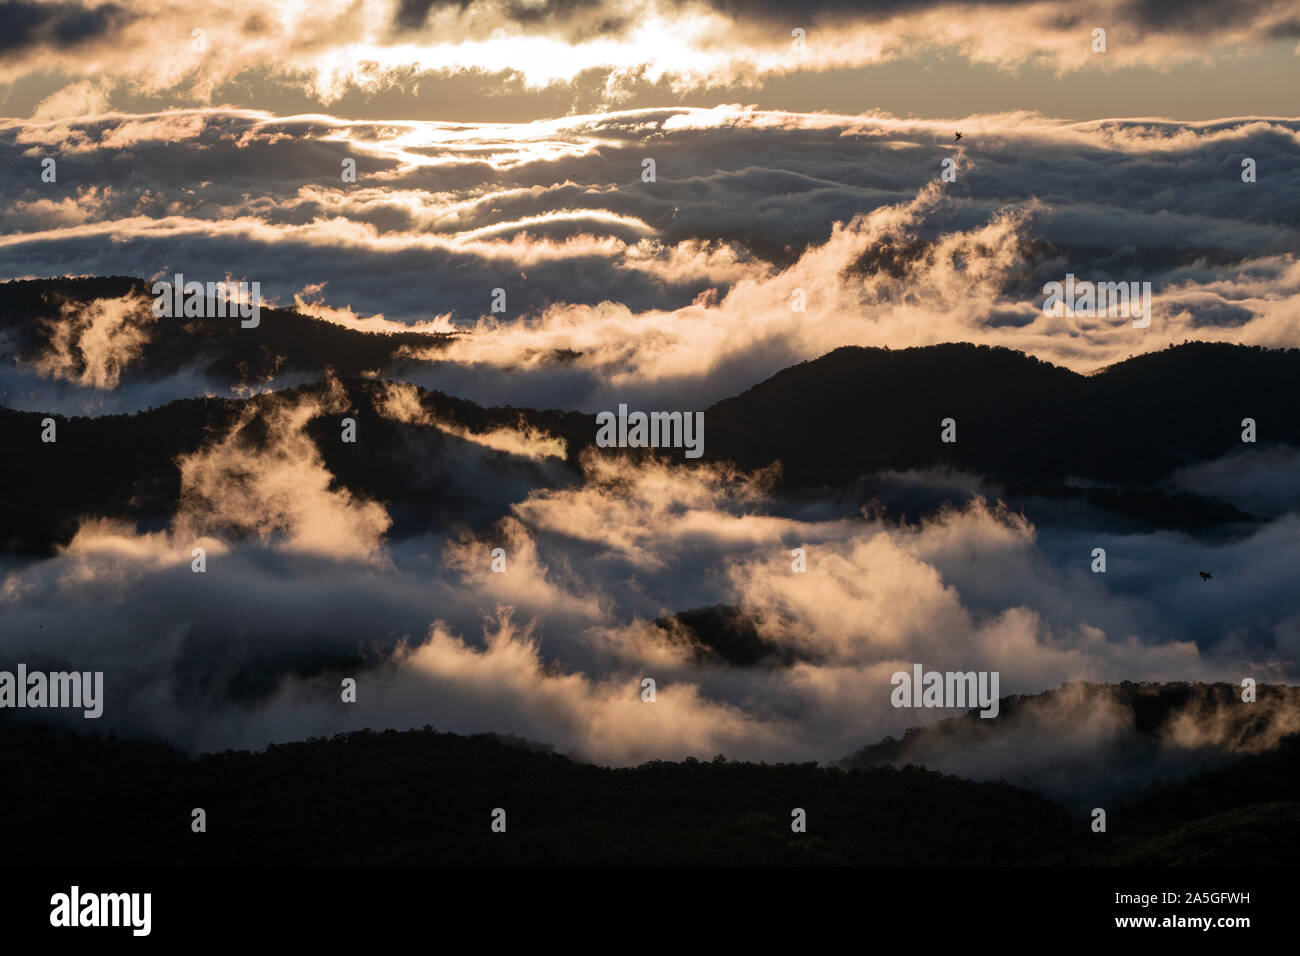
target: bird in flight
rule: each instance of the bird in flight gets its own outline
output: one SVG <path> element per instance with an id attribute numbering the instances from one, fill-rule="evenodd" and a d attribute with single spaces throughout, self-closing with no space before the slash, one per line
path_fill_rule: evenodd
<path id="1" fill-rule="evenodd" d="M 962 134 L 959 130 L 955 135 L 955 141 L 961 140 Z"/>
<path id="2" fill-rule="evenodd" d="M 1211 573 L 1203 571 L 1200 571 L 1199 573 L 1202 579 L 1206 581 L 1210 580 L 1212 577 Z"/>

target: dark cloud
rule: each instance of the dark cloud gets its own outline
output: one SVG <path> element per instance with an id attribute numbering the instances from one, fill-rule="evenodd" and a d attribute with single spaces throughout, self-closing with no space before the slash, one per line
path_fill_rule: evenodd
<path id="1" fill-rule="evenodd" d="M 454 10 L 461 14 L 469 13 L 473 16 L 486 16 L 500 28 L 528 33 L 539 32 L 559 32 L 572 42 L 622 36 L 635 20 L 603 0 L 550 0 L 540 3 L 506 0 L 502 3 L 479 3 L 474 0 L 399 0 L 393 16 L 392 27 L 396 34 L 421 30 L 426 26 L 431 13 Z"/>
<path id="2" fill-rule="evenodd" d="M 812 22 L 823 19 L 860 20 L 875 22 L 910 13 L 924 12 L 951 6 L 950 0 L 814 0 L 794 6 L 780 0 L 704 0 L 705 6 L 742 22 L 793 24 Z M 968 8 L 989 7 L 1013 7 L 1034 2 L 1034 0 L 978 0 L 962 5 Z M 690 6 L 694 0 L 675 0 L 678 6 Z"/>
<path id="3" fill-rule="evenodd" d="M 1269 37 L 1284 40 L 1293 40 L 1300 37 L 1300 17 L 1292 17 L 1274 24 L 1269 29 Z"/>
<path id="4" fill-rule="evenodd" d="M 1226 4 L 1211 0 L 1139 0 L 1131 5 L 1103 10 L 1073 9 L 1074 4 L 1059 4 L 1062 8 L 1053 21 L 1062 28 L 1071 28 L 1086 20 L 1100 26 L 1112 26 L 1116 18 L 1121 24 L 1130 20 L 1141 29 L 1193 34 L 1210 34 L 1214 31 L 1258 22 L 1264 14 L 1284 12 L 1290 7 L 1288 0 L 1255 0 Z M 878 22 L 896 17 L 948 8 L 956 15 L 978 15 L 980 10 L 1004 10 L 1032 4 L 1037 0 L 982 0 L 961 4 L 960 11 L 948 0 L 818 0 L 794 6 L 780 0 L 704 0 L 708 7 L 741 22 L 797 25 L 821 20 Z M 688 6 L 692 0 L 677 0 L 680 6 Z"/>
<path id="5" fill-rule="evenodd" d="M 71 46 L 103 38 L 138 16 L 115 3 L 86 6 L 71 2 L 39 3 L 22 0 L 1 0 L 0 5 L 0 56 L 13 55 L 31 47 L 52 45 Z"/>
<path id="6" fill-rule="evenodd" d="M 1261 14 L 1286 11 L 1291 5 L 1287 0 L 1243 0 L 1227 4 L 1211 0 L 1138 0 L 1132 7 L 1136 21 L 1141 27 L 1170 32 L 1206 34 L 1254 22 Z"/>
<path id="7" fill-rule="evenodd" d="M 400 30 L 415 30 L 423 27 L 431 11 L 455 8 L 462 13 L 474 5 L 474 0 L 399 0 L 394 14 L 393 27 Z"/>

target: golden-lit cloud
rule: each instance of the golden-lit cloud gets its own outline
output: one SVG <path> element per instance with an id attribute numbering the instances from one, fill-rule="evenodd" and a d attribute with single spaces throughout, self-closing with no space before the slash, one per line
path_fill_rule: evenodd
<path id="1" fill-rule="evenodd" d="M 252 77 L 327 106 L 351 94 L 376 95 L 395 89 L 413 97 L 457 75 L 518 77 L 526 90 L 591 80 L 606 107 L 616 107 L 637 87 L 646 85 L 674 92 L 755 86 L 767 79 L 845 70 L 939 54 L 1006 71 L 1037 64 L 1058 72 L 1110 70 L 1137 67 L 1164 69 L 1183 62 L 1207 65 L 1270 43 L 1297 44 L 1294 10 L 1286 0 L 1257 0 L 1179 15 L 1175 4 L 1104 0 L 961 4 L 924 0 L 861 7 L 835 2 L 810 4 L 796 11 L 777 4 L 740 5 L 702 0 L 595 0 L 589 4 L 540 5 L 498 0 L 447 3 L 410 0 L 327 0 L 287 3 L 235 0 L 199 4 L 182 0 L 136 0 L 129 5 L 22 1 L 23 15 L 0 63 L 0 85 L 39 72 L 65 83 L 40 101 L 37 116 L 100 112 L 116 97 L 145 93 L 206 103 Z M 1108 32 L 1104 53 L 1096 50 L 1093 30 Z"/>

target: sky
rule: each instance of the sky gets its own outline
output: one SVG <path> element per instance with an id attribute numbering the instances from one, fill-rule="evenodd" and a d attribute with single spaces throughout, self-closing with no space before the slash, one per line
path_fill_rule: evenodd
<path id="1" fill-rule="evenodd" d="M 925 119 L 1025 109 L 1071 120 L 1145 116 L 1200 120 L 1232 115 L 1294 116 L 1300 17 L 1289 0 L 1095 2 L 817 2 L 798 5 L 727 0 L 568 0 L 564 2 L 336 0 L 312 3 L 206 2 L 54 3 L 8 0 L 0 8 L 6 31 L 0 54 L 0 112 L 22 116 L 221 105 L 262 108 L 279 114 L 320 111 L 347 118 L 517 122 L 622 108 L 740 102 L 766 109 L 858 113 L 876 109 Z M 1104 50 L 1097 48 L 1096 30 L 1105 31 Z"/>

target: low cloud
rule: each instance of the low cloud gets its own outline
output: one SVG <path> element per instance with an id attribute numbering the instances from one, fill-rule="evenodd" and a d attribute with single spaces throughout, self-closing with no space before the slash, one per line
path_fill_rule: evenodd
<path id="1" fill-rule="evenodd" d="M 1296 121 L 1245 118 L 1196 123 L 1149 120 L 1064 123 L 1025 113 L 967 117 L 959 122 L 980 148 L 951 143 L 952 122 L 730 108 L 640 110 L 528 124 L 369 123 L 224 110 L 9 125 L 0 130 L 0 148 L 21 164 L 54 150 L 70 182 L 109 171 L 114 185 L 53 197 L 34 184 L 17 199 L 21 228 L 0 238 L 0 274 L 62 274 L 71 260 L 90 273 L 152 276 L 226 274 L 258 280 L 265 298 L 353 329 L 469 332 L 389 375 L 485 403 L 598 410 L 618 403 L 703 408 L 787 367 L 844 345 L 910 346 L 956 340 L 1007 346 L 1084 373 L 1188 338 L 1276 347 L 1300 346 L 1299 192 L 1291 185 L 1300 136 Z M 1150 281 L 1155 309 L 1149 329 L 1118 319 L 1050 318 L 1042 312 L 1043 285 L 1071 274 L 1092 281 Z M 331 183 L 348 155 L 360 162 L 358 184 Z M 1242 157 L 1258 162 L 1259 182 L 1241 182 Z M 956 162 L 957 181 L 940 182 L 940 158 Z M 657 160 L 657 182 L 641 182 L 641 161 Z M 1171 176 L 1186 186 L 1169 194 Z"/>
<path id="2" fill-rule="evenodd" d="M 1300 541 L 1293 516 L 1234 543 L 1197 545 L 1228 589 L 1252 581 L 1238 601 L 1221 604 L 1195 592 L 1206 583 L 1166 567 L 1188 546 L 1176 536 L 1114 536 L 1106 542 L 1112 556 L 1137 551 L 1104 576 L 1087 573 L 1087 551 L 1018 515 L 978 498 L 913 525 L 854 513 L 810 519 L 768 495 L 763 477 L 588 457 L 582 486 L 527 492 L 494 527 L 387 540 L 384 508 L 333 488 L 302 428 L 305 417 L 338 410 L 319 401 L 280 408 L 267 446 L 245 445 L 244 424 L 183 463 L 183 510 L 168 532 L 144 532 L 91 520 L 59 556 L 5 571 L 0 647 L 7 660 L 44 655 L 107 674 L 105 726 L 169 739 L 193 750 L 244 747 L 364 726 L 434 726 L 461 732 L 494 731 L 536 739 L 592 760 L 617 765 L 689 755 L 777 760 L 838 759 L 861 745 L 953 713 L 894 709 L 889 675 L 915 661 L 938 670 L 997 670 L 1003 694 L 1031 693 L 1076 680 L 1294 680 L 1295 611 L 1290 586 L 1279 551 Z M 653 621 L 677 611 L 722 603 L 746 609 L 766 644 L 789 652 L 788 663 L 743 668 L 700 656 Z M 1051 746 L 1089 753 L 1100 724 L 1062 722 Z M 1006 765 L 993 755 L 961 765 L 971 775 L 991 775 Z M 341 676 L 358 677 L 358 704 L 339 702 Z M 206 541 L 208 572 L 190 572 L 190 548 Z M 1052 769 L 1043 763 L 1026 780 L 1050 790 Z M 658 682 L 655 704 L 640 699 L 645 676 Z M 805 549 L 807 571 L 792 570 L 791 551 Z M 493 570 L 495 547 L 505 551 L 505 569 Z"/>

